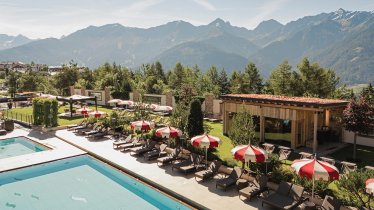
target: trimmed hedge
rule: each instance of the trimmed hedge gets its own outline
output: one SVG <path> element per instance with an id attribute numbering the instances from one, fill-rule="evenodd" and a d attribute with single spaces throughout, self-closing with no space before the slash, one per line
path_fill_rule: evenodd
<path id="1" fill-rule="evenodd" d="M 45 127 L 54 127 L 58 125 L 57 121 L 58 107 L 58 103 L 56 99 L 38 98 L 34 98 L 33 101 L 33 117 L 34 121 L 33 124 L 36 125 L 42 125 Z"/>

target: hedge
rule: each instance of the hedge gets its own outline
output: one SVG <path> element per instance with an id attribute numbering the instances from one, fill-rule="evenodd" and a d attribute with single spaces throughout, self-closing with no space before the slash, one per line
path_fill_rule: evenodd
<path id="1" fill-rule="evenodd" d="M 54 127 L 58 125 L 57 121 L 58 107 L 58 103 L 56 99 L 38 98 L 34 98 L 33 101 L 33 117 L 34 121 L 33 124 L 36 125 L 42 125 L 46 127 Z"/>

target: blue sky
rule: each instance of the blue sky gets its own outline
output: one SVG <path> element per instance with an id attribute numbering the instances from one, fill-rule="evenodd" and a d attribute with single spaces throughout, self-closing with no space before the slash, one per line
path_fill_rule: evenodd
<path id="1" fill-rule="evenodd" d="M 195 25 L 205 25 L 219 17 L 229 22 L 233 25 L 244 27 L 251 29 L 255 27 L 262 21 L 270 19 L 274 19 L 284 24 L 290 21 L 309 15 L 313 15 L 325 12 L 335 11 L 340 8 L 351 11 L 374 11 L 374 0 L 254 0 L 1 0 L 0 5 L 0 34 L 8 34 L 13 35 L 22 34 L 29 37 L 34 38 L 60 37 L 91 25 L 102 25 L 110 23 L 119 23 L 126 26 L 146 28 L 159 25 L 176 20 L 183 20 L 191 23 Z"/>

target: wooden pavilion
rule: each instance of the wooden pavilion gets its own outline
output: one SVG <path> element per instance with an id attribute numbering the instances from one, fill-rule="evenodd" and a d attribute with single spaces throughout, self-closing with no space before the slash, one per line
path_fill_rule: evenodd
<path id="1" fill-rule="evenodd" d="M 265 129 L 271 130 L 265 123 L 272 120 L 288 123 L 290 130 L 289 146 L 294 149 L 300 147 L 304 147 L 313 148 L 313 152 L 317 152 L 318 143 L 334 140 L 337 141 L 341 140 L 342 126 L 338 120 L 349 101 L 342 100 L 298 97 L 281 96 L 257 94 L 230 94 L 221 96 L 222 102 L 221 107 L 221 111 L 223 118 L 223 130 L 224 134 L 228 134 L 233 116 L 238 112 L 244 109 L 251 114 L 258 118 L 259 136 L 261 142 L 267 141 Z"/>

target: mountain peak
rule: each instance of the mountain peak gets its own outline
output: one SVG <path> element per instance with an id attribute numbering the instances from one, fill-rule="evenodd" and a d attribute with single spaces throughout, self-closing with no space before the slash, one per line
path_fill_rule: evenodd
<path id="1" fill-rule="evenodd" d="M 225 25 L 230 25 L 230 22 L 226 21 L 226 23 L 223 19 L 219 18 L 217 18 L 208 25 L 212 26 L 221 27 Z"/>
<path id="2" fill-rule="evenodd" d="M 339 8 L 336 12 L 336 13 L 341 14 L 345 13 L 347 11 L 342 8 Z"/>
<path id="3" fill-rule="evenodd" d="M 264 33 L 276 30 L 283 26 L 282 24 L 275 20 L 274 19 L 270 19 L 270 20 L 263 21 L 253 30 L 260 33 Z"/>

